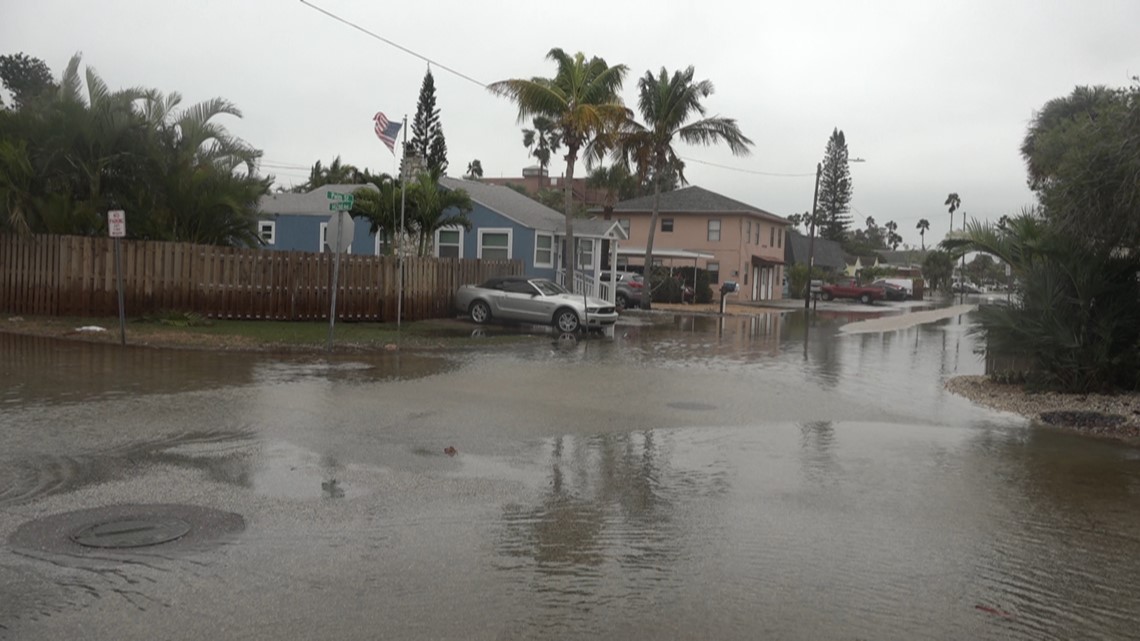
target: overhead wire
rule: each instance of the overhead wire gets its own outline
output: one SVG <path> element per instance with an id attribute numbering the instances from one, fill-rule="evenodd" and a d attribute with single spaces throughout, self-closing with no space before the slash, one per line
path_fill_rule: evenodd
<path id="1" fill-rule="evenodd" d="M 487 84 L 475 79 L 470 76 L 395 42 L 368 29 L 357 23 L 342 17 L 319 6 L 308 0 L 298 0 L 303 4 L 320 13 L 349 27 L 396 48 L 406 53 L 468 81 L 482 88 L 487 88 Z M 791 173 L 769 172 L 747 169 L 720 164 L 687 157 L 681 157 L 685 160 L 722 169 L 761 176 L 798 178 L 815 176 L 815 172 L 805 173 Z"/>

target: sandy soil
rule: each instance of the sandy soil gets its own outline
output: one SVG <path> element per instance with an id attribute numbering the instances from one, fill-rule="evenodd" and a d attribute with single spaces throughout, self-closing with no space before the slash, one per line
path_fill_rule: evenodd
<path id="1" fill-rule="evenodd" d="M 1026 392 L 1021 385 L 994 383 L 984 376 L 961 376 L 948 380 L 945 388 L 978 404 L 998 410 L 1016 413 L 1031 419 L 1087 434 L 1124 440 L 1140 443 L 1140 393 L 1125 393 L 1113 395 L 1095 394 L 1064 394 L 1053 392 Z M 1052 412 L 1091 412 L 1121 417 L 1122 421 L 1115 425 L 1105 426 L 1076 419 L 1060 422 L 1042 420 L 1042 415 Z"/>

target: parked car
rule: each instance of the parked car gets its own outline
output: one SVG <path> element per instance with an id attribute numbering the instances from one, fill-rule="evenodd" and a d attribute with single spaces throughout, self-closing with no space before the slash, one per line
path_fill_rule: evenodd
<path id="1" fill-rule="evenodd" d="M 876 300 L 882 300 L 886 297 L 883 288 L 877 287 L 860 285 L 856 279 L 846 279 L 833 284 L 829 284 L 821 286 L 820 297 L 826 301 L 842 298 L 858 299 L 862 304 L 870 305 Z"/>
<path id="2" fill-rule="evenodd" d="M 546 279 L 522 277 L 494 277 L 479 285 L 463 285 L 456 291 L 455 306 L 458 311 L 465 313 L 477 324 L 483 324 L 492 320 L 550 324 L 562 332 L 571 333 L 583 328 L 596 328 L 612 325 L 618 318 L 616 308 L 607 301 L 569 293 L 564 287 Z"/>
<path id="3" fill-rule="evenodd" d="M 871 285 L 875 287 L 881 287 L 884 291 L 886 300 L 891 301 L 906 301 L 909 297 L 908 292 L 902 287 L 882 279 L 873 282 Z"/>
<path id="4" fill-rule="evenodd" d="M 616 282 L 616 293 L 615 300 L 618 308 L 640 307 L 644 288 L 644 275 L 632 272 L 615 272 Z M 600 279 L 603 284 L 609 284 L 611 280 L 609 272 L 601 272 Z"/>

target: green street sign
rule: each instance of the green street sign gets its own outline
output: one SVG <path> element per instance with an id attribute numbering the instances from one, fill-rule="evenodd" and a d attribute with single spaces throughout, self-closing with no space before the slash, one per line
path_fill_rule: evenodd
<path id="1" fill-rule="evenodd" d="M 351 204 L 354 202 L 354 194 L 345 194 L 329 191 L 327 191 L 326 194 L 328 199 L 335 201 L 342 201 Z"/>
<path id="2" fill-rule="evenodd" d="M 341 202 L 333 202 L 329 203 L 329 211 L 346 211 L 351 210 L 353 204 L 352 201 L 343 201 Z"/>

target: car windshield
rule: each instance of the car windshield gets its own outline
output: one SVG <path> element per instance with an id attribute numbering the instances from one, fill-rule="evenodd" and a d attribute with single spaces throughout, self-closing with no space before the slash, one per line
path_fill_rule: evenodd
<path id="1" fill-rule="evenodd" d="M 529 282 L 540 291 L 543 295 L 552 296 L 567 293 L 567 290 L 561 286 L 551 281 L 542 279 L 536 279 Z"/>

